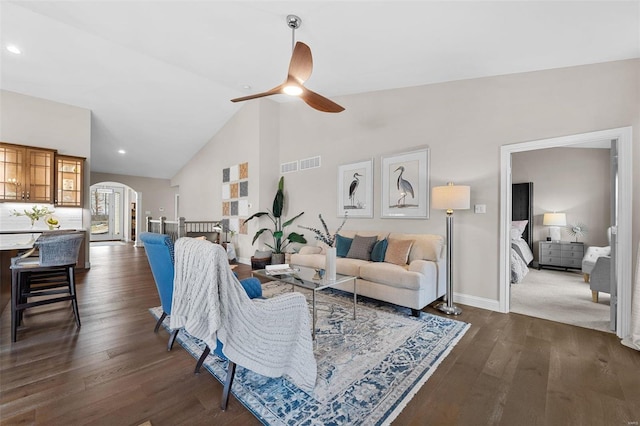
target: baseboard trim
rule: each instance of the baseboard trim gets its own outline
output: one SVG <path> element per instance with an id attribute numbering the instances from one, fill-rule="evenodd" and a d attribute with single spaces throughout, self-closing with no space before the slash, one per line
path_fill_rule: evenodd
<path id="1" fill-rule="evenodd" d="M 500 305 L 498 300 L 489 299 L 465 294 L 455 293 L 454 291 L 454 302 L 479 308 L 493 311 L 500 312 Z"/>

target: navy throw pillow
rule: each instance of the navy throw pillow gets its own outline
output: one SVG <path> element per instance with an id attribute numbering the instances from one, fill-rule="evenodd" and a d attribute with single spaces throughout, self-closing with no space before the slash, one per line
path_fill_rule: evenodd
<path id="1" fill-rule="evenodd" d="M 385 237 L 385 239 L 377 241 L 374 246 L 371 253 L 371 260 L 375 262 L 383 262 L 385 258 L 386 251 L 388 246 L 388 241 Z"/>
<path id="2" fill-rule="evenodd" d="M 336 253 L 337 257 L 346 257 L 350 249 L 353 239 L 342 236 L 338 234 L 336 236 Z"/>

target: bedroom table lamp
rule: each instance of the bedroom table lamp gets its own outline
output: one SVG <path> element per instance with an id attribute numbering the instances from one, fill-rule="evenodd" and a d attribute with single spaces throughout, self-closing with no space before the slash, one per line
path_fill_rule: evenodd
<path id="1" fill-rule="evenodd" d="M 549 226 L 549 236 L 551 241 L 561 241 L 561 227 L 566 226 L 566 214 L 553 212 L 554 213 L 544 213 L 543 218 L 543 225 Z"/>
<path id="2" fill-rule="evenodd" d="M 470 186 L 455 185 L 450 181 L 446 186 L 432 187 L 432 208 L 437 209 L 446 210 L 446 242 L 447 246 L 446 261 L 446 301 L 436 305 L 436 309 L 450 315 L 457 315 L 461 314 L 462 310 L 453 304 L 453 271 L 452 267 L 453 263 L 453 214 L 454 210 L 462 210 L 470 208 Z"/>

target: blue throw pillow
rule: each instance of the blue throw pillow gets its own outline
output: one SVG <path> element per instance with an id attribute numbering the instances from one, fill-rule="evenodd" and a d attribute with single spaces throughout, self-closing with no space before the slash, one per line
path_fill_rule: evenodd
<path id="1" fill-rule="evenodd" d="M 385 237 L 385 239 L 377 241 L 374 246 L 371 253 L 371 260 L 375 262 L 383 262 L 385 258 L 386 251 L 388 246 L 388 241 Z"/>
<path id="2" fill-rule="evenodd" d="M 338 234 L 336 236 L 336 253 L 337 257 L 346 257 L 350 249 L 353 239 L 342 236 Z"/>

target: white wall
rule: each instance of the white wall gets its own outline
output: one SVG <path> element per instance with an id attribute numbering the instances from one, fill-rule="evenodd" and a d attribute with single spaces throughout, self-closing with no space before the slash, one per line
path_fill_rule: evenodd
<path id="1" fill-rule="evenodd" d="M 401 152 L 419 145 L 431 147 L 431 186 L 441 185 L 448 181 L 471 185 L 471 204 L 487 204 L 487 214 L 473 214 L 472 210 L 456 212 L 455 278 L 456 292 L 496 301 L 499 293 L 499 203 L 500 145 L 638 124 L 640 109 L 637 78 L 640 61 L 635 60 L 461 81 L 343 97 L 335 100 L 347 108 L 339 115 L 320 114 L 300 103 L 283 103 L 281 115 L 281 162 L 312 155 L 322 155 L 323 168 L 291 175 L 289 189 L 293 194 L 291 207 L 296 210 L 335 212 L 336 166 L 370 157 L 375 157 L 374 219 L 351 220 L 347 227 L 353 229 L 381 229 L 445 234 L 445 213 L 432 209 L 430 219 L 425 221 L 380 219 L 379 173 L 380 155 L 387 152 Z M 639 224 L 635 222 L 634 239 L 637 245 Z M 327 183 L 319 189 L 317 182 Z"/>
<path id="2" fill-rule="evenodd" d="M 454 283 L 456 292 L 487 300 L 497 300 L 499 293 L 499 196 L 500 150 L 501 145 L 634 125 L 634 145 L 638 147 L 640 118 L 640 60 L 629 60 L 592 65 L 453 82 L 346 96 L 335 98 L 347 110 L 339 114 L 327 114 L 316 111 L 301 102 L 275 103 L 269 99 L 247 102 L 234 118 L 187 167 L 191 176 L 210 173 L 205 167 L 213 167 L 216 174 L 237 155 L 237 150 L 260 150 L 259 142 L 241 136 L 244 126 L 254 129 L 259 122 L 254 112 L 265 105 L 278 105 L 278 159 L 262 162 L 261 167 L 271 167 L 277 177 L 279 163 L 321 155 L 322 168 L 287 174 L 285 178 L 290 212 L 306 211 L 298 223 L 317 227 L 317 213 L 323 213 L 330 226 L 337 226 L 336 208 L 337 166 L 374 157 L 374 219 L 350 219 L 345 228 L 445 234 L 445 213 L 433 209 L 428 220 L 380 219 L 380 156 L 386 153 L 401 152 L 423 145 L 430 148 L 430 186 L 438 186 L 450 181 L 471 186 L 471 204 L 487 204 L 487 214 L 474 214 L 472 210 L 455 212 L 456 232 Z M 189 203 L 191 216 L 202 214 L 197 201 L 198 191 L 186 192 L 187 185 L 199 184 L 195 179 L 186 180 L 185 169 L 180 174 L 181 200 Z M 270 208 L 275 184 L 269 180 L 260 180 L 261 195 L 258 210 Z M 634 215 L 633 240 L 636 248 L 640 231 L 640 215 Z M 638 182 L 640 164 L 640 148 L 634 152 L 635 177 Z M 219 201 L 214 189 L 207 193 L 207 207 Z M 640 186 L 636 185 L 634 191 L 636 212 L 639 207 Z"/>
<path id="3" fill-rule="evenodd" d="M 249 215 L 270 206 L 277 187 L 278 169 L 273 166 L 279 159 L 278 134 L 278 109 L 276 104 L 254 102 L 245 104 L 232 119 L 170 181 L 179 187 L 180 199 L 180 214 L 188 220 L 220 220 L 222 216 L 222 169 L 246 162 L 249 162 L 249 195 L 247 199 L 251 206 Z M 251 241 L 260 223 L 256 220 L 249 222 L 248 234 L 236 236 L 237 254 L 241 261 L 248 263 L 258 245 L 252 246 Z"/>
<path id="4" fill-rule="evenodd" d="M 10 143 L 55 149 L 61 154 L 80 156 L 89 159 L 91 150 L 91 110 L 3 90 L 0 90 L 0 140 Z"/>
<path id="5" fill-rule="evenodd" d="M 75 227 L 78 222 L 78 216 L 82 217 L 79 222 L 80 226 L 89 229 L 91 218 L 89 207 L 89 173 L 91 161 L 91 110 L 3 90 L 0 90 L 0 140 L 4 142 L 38 147 L 55 149 L 61 154 L 86 157 L 84 180 L 85 184 L 84 205 L 80 213 L 77 208 L 56 208 L 56 214 L 62 219 L 68 219 Z M 0 221 L 0 229 L 6 224 L 14 229 L 15 223 L 8 221 Z M 85 259 L 89 267 L 89 244 L 86 244 L 86 250 Z M 5 212 L 0 211 L 3 217 Z"/>
<path id="6" fill-rule="evenodd" d="M 537 241 L 545 240 L 549 233 L 549 228 L 542 225 L 543 213 L 556 211 L 566 213 L 568 224 L 582 223 L 587 226 L 588 233 L 578 240 L 588 245 L 603 246 L 608 245 L 606 230 L 610 224 L 610 208 L 611 200 L 610 181 L 610 149 L 570 148 L 551 148 L 512 154 L 512 183 L 533 182 L 533 207 L 534 221 L 533 226 L 534 256 L 537 261 Z M 571 241 L 575 239 L 562 228 L 562 240 Z"/>

